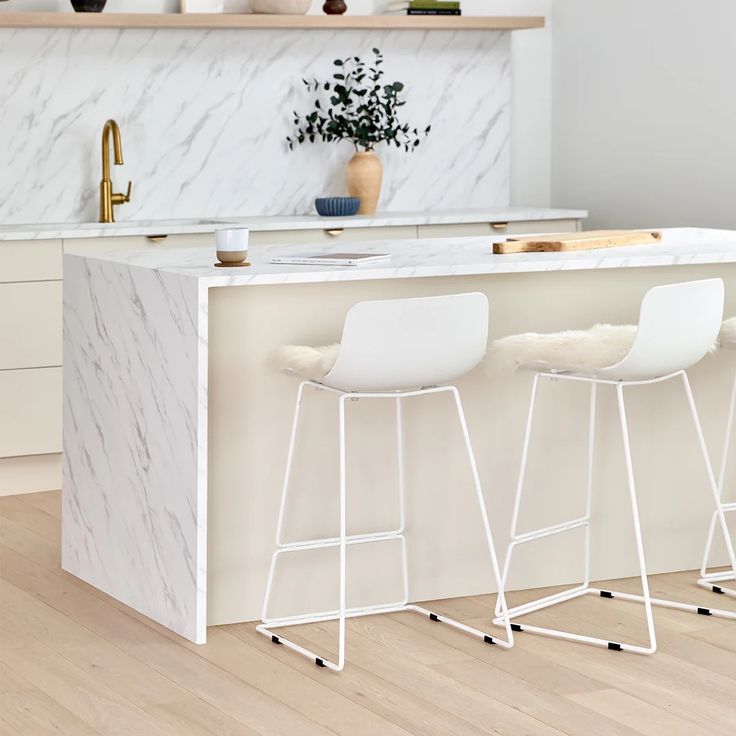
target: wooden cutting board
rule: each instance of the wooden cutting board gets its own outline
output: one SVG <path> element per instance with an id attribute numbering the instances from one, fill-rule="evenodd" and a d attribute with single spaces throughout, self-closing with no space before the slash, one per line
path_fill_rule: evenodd
<path id="1" fill-rule="evenodd" d="M 660 242 L 662 233 L 655 231 L 611 230 L 594 230 L 588 231 L 538 236 L 534 237 L 508 238 L 505 242 L 495 243 L 493 247 L 494 254 L 505 254 L 529 252 L 560 252 L 650 244 Z"/>

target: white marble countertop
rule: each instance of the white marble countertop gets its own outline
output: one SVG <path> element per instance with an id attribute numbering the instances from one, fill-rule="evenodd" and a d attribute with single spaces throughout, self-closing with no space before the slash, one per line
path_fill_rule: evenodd
<path id="1" fill-rule="evenodd" d="M 309 215 L 208 218 L 180 220 L 124 221 L 107 224 L 96 223 L 34 224 L 0 225 L 0 241 L 23 240 L 89 238 L 93 237 L 201 233 L 233 225 L 259 231 L 322 229 L 435 224 L 458 224 L 488 222 L 511 222 L 532 220 L 583 219 L 587 217 L 587 211 L 560 209 L 525 207 L 467 209 L 423 212 L 384 212 L 369 216 L 360 216 L 333 218 Z"/>
<path id="2" fill-rule="evenodd" d="M 736 263 L 736 231 L 694 228 L 662 229 L 662 240 L 656 244 L 560 253 L 533 253 L 498 255 L 492 254 L 492 242 L 502 241 L 505 237 L 439 238 L 412 240 L 388 240 L 353 243 L 350 252 L 390 253 L 391 260 L 360 266 L 302 266 L 273 264 L 269 261 L 276 255 L 304 255 L 345 251 L 345 245 L 325 246 L 262 246 L 251 252 L 250 267 L 224 269 L 214 267 L 215 254 L 207 247 L 150 250 L 131 250 L 71 257 L 93 258 L 195 279 L 205 286 L 258 285 L 483 274 L 523 273 L 547 271 L 725 263 Z"/>

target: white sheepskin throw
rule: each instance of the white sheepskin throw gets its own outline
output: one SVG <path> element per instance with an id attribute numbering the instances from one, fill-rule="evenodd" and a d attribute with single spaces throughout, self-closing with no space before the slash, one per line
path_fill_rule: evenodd
<path id="1" fill-rule="evenodd" d="M 718 337 L 719 344 L 724 347 L 736 347 L 736 316 L 723 322 L 721 330 Z"/>
<path id="2" fill-rule="evenodd" d="M 630 351 L 638 329 L 636 325 L 618 325 L 598 324 L 586 330 L 573 330 L 547 334 L 531 333 L 518 334 L 496 340 L 491 344 L 486 363 L 492 373 L 510 373 L 520 366 L 531 364 L 545 364 L 564 370 L 588 370 L 608 367 L 617 363 Z"/>
<path id="3" fill-rule="evenodd" d="M 329 345 L 317 347 L 295 345 L 283 346 L 273 352 L 271 361 L 275 369 L 302 378 L 315 381 L 321 381 L 334 366 L 340 346 L 340 342 Z"/>

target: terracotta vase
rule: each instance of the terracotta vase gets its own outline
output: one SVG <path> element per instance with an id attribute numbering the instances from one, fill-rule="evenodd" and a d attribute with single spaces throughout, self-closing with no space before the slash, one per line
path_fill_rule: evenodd
<path id="1" fill-rule="evenodd" d="M 381 190 L 383 169 L 381 162 L 373 151 L 362 151 L 355 153 L 348 163 L 347 168 L 347 186 L 349 194 L 360 199 L 360 207 L 357 214 L 375 214 Z"/>

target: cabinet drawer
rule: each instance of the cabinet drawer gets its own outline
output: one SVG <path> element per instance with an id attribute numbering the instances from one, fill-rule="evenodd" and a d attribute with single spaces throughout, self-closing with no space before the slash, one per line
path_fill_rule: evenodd
<path id="1" fill-rule="evenodd" d="M 579 220 L 573 219 L 562 219 L 558 220 L 544 220 L 489 223 L 470 223 L 448 224 L 422 225 L 418 226 L 419 238 L 482 236 L 490 235 L 548 233 L 574 232 L 579 230 Z"/>
<path id="2" fill-rule="evenodd" d="M 0 241 L 0 283 L 27 281 L 37 281 L 62 279 L 62 247 L 61 240 L 29 240 L 27 241 Z"/>
<path id="3" fill-rule="evenodd" d="M 8 369 L 59 366 L 62 362 L 62 281 L 0 284 L 0 370 Z"/>
<path id="4" fill-rule="evenodd" d="M 11 457 L 62 452 L 62 368 L 40 368 L 36 369 L 0 371 L 0 457 Z"/>
<path id="5" fill-rule="evenodd" d="M 104 253 L 130 249 L 158 248 L 212 246 L 214 252 L 214 233 L 207 233 L 177 234 L 162 236 L 148 236 L 142 235 L 120 236 L 107 236 L 88 238 L 65 239 L 63 245 L 64 252 L 78 254 Z"/>
<path id="6" fill-rule="evenodd" d="M 416 226 L 412 225 L 400 226 L 363 227 L 338 229 L 288 230 L 262 231 L 250 231 L 250 245 L 303 244 L 336 244 L 342 242 L 353 242 L 395 239 L 414 239 L 418 236 Z"/>

